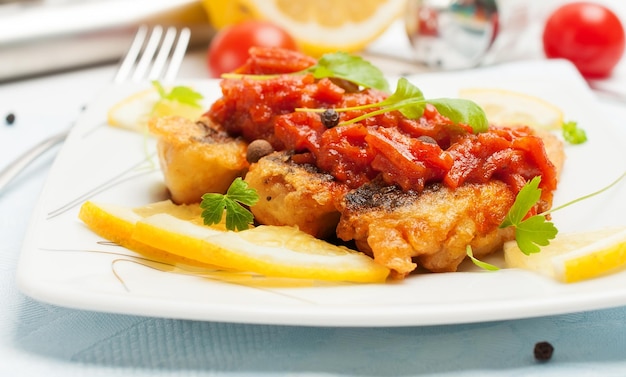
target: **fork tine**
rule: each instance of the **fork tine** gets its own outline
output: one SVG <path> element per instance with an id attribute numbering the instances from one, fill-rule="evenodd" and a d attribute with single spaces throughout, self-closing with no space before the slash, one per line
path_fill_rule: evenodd
<path id="1" fill-rule="evenodd" d="M 133 66 L 137 59 L 142 49 L 149 28 L 145 25 L 141 25 L 138 29 L 134 39 L 117 72 L 113 80 L 114 83 L 120 83 L 128 79 L 132 70 Z"/>
<path id="2" fill-rule="evenodd" d="M 163 28 L 157 24 L 153 29 L 149 39 L 144 49 L 141 57 L 138 63 L 132 78 L 131 81 L 138 82 L 145 78 L 146 74 L 151 63 L 154 57 L 154 55 L 159 45 L 163 31 Z"/>
<path id="3" fill-rule="evenodd" d="M 155 80 L 159 78 L 165 66 L 175 40 L 177 31 L 175 27 L 169 27 L 166 32 L 161 44 L 159 51 L 155 59 L 148 77 L 149 80 Z"/>
<path id="4" fill-rule="evenodd" d="M 177 39 L 177 27 L 169 27 L 163 36 L 163 27 L 156 25 L 148 37 L 149 30 L 148 26 L 142 25 L 138 30 L 136 35 L 113 81 L 116 83 L 121 83 L 129 79 L 133 82 L 138 82 L 144 79 L 155 80 L 160 78 L 167 83 L 173 81 L 176 77 L 189 43 L 190 39 L 190 29 L 186 27 L 181 29 Z M 167 70 L 164 72 L 167 65 Z"/>
<path id="5" fill-rule="evenodd" d="M 168 69 L 163 78 L 164 82 L 170 82 L 174 80 L 177 75 L 179 69 L 185 54 L 190 38 L 190 29 L 185 27 L 186 28 L 181 29 L 177 43 L 174 51 L 172 55 Z"/>

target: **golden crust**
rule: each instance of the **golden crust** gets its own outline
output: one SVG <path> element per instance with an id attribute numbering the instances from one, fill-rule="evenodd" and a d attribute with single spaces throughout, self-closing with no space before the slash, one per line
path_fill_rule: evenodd
<path id="1" fill-rule="evenodd" d="M 251 187 L 256 189 L 260 199 L 251 209 L 257 221 L 263 224 L 272 225 L 285 225 L 296 226 L 305 232 L 319 238 L 326 238 L 334 235 L 336 226 L 339 220 L 339 213 L 335 206 L 335 200 L 343 195 L 344 191 L 343 186 L 336 184 L 332 176 L 320 173 L 314 166 L 296 164 L 291 161 L 288 152 L 276 152 L 258 160 L 257 164 L 252 164 L 244 179 Z"/>
<path id="2" fill-rule="evenodd" d="M 199 202 L 203 194 L 211 192 L 225 193 L 231 183 L 235 178 L 244 174 L 248 166 L 246 155 L 247 144 L 242 140 L 233 138 L 220 131 L 205 118 L 196 122 L 180 117 L 153 118 L 149 123 L 149 130 L 158 137 L 157 149 L 160 163 L 166 185 L 170 191 L 172 200 L 179 204 L 183 203 L 187 204 Z"/>
<path id="3" fill-rule="evenodd" d="M 485 184 L 466 184 L 454 190 L 439 184 L 428 186 L 422 193 L 404 192 L 395 187 L 385 186 L 379 180 L 367 184 L 345 196 L 341 203 L 341 218 L 337 228 L 337 236 L 345 240 L 355 240 L 360 250 L 371 254 L 376 261 L 394 270 L 397 277 L 402 277 L 414 270 L 417 266 L 414 259 L 427 270 L 439 272 L 455 271 L 466 255 L 466 246 L 470 245 L 478 257 L 497 251 L 511 236 L 510 231 L 498 228 L 514 200 L 514 192 L 505 184 L 496 180 Z"/>

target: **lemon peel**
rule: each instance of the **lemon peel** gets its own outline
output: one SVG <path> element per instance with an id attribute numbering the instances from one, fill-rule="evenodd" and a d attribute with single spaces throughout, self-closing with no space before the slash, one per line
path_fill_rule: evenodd
<path id="1" fill-rule="evenodd" d="M 201 262 L 167 252 L 161 248 L 145 244 L 132 238 L 137 222 L 145 217 L 160 213 L 167 213 L 190 222 L 195 221 L 201 222 L 199 206 L 178 206 L 168 200 L 134 208 L 127 207 L 111 204 L 99 203 L 91 201 L 84 202 L 79 211 L 78 217 L 95 233 L 108 240 L 151 259 L 175 265 L 180 264 L 201 267 L 213 267 Z"/>
<path id="2" fill-rule="evenodd" d="M 384 282 L 389 274 L 389 270 L 375 262 L 369 257 L 359 252 L 322 241 L 295 228 L 279 226 L 262 226 L 238 232 L 227 231 L 222 232 L 188 222 L 166 214 L 158 214 L 146 218 L 138 222 L 133 235 L 134 240 L 153 246 L 158 246 L 170 252 L 206 263 L 236 270 L 254 272 L 265 276 L 368 283 Z"/>

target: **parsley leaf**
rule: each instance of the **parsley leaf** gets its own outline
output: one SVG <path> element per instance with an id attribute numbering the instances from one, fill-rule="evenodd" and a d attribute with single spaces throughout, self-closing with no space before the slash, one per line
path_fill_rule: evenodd
<path id="1" fill-rule="evenodd" d="M 541 248 L 538 246 L 546 246 L 557 236 L 558 231 L 552 222 L 548 221 L 544 215 L 535 215 L 524 220 L 515 226 L 515 239 L 520 249 L 527 255 L 539 252 Z"/>
<path id="2" fill-rule="evenodd" d="M 338 78 L 347 80 L 364 87 L 369 88 L 374 88 L 388 93 L 389 89 L 388 83 L 380 69 L 361 57 L 348 54 L 344 52 L 336 52 L 334 53 L 324 54 L 315 65 L 304 70 L 298 73 L 312 73 L 316 79 L 327 78 Z"/>
<path id="3" fill-rule="evenodd" d="M 504 228 L 520 224 L 528 212 L 538 201 L 540 199 L 541 191 L 538 187 L 541 180 L 541 176 L 537 176 L 530 181 L 526 183 L 524 187 L 519 191 L 513 204 L 499 228 Z"/>
<path id="4" fill-rule="evenodd" d="M 587 141 L 586 132 L 578 126 L 577 122 L 573 121 L 569 121 L 562 124 L 562 134 L 565 141 L 571 144 L 581 144 Z"/>
<path id="5" fill-rule="evenodd" d="M 208 193 L 203 195 L 200 206 L 203 210 L 201 214 L 205 225 L 210 225 L 220 223 L 225 211 L 225 225 L 228 230 L 243 230 L 248 229 L 254 218 L 252 214 L 244 205 L 251 206 L 257 203 L 259 198 L 256 190 L 249 188 L 248 184 L 239 177 L 233 181 L 226 194 Z"/>
<path id="6" fill-rule="evenodd" d="M 371 117 L 395 110 L 400 111 L 403 115 L 409 119 L 418 119 L 423 115 L 426 105 L 431 104 L 436 107 L 439 112 L 457 124 L 461 123 L 471 126 L 474 132 L 485 132 L 488 128 L 488 123 L 486 115 L 482 108 L 472 101 L 461 99 L 442 98 L 429 100 L 424 98 L 422 91 L 417 87 L 409 82 L 406 78 L 400 78 L 397 84 L 396 91 L 384 100 L 377 103 L 358 106 L 333 109 L 337 112 L 378 108 L 378 109 L 338 124 L 343 125 L 355 123 Z M 321 109 L 310 109 L 300 108 L 295 111 L 324 111 Z"/>
<path id="7" fill-rule="evenodd" d="M 161 100 L 169 100 L 174 101 L 194 107 L 198 108 L 202 108 L 202 105 L 200 101 L 204 98 L 201 94 L 188 87 L 184 86 L 175 86 L 168 93 L 165 89 L 158 81 L 152 81 L 153 86 L 156 88 L 160 96 Z"/>
<path id="8" fill-rule="evenodd" d="M 519 248 L 524 254 L 529 255 L 540 251 L 540 246 L 545 246 L 549 244 L 550 240 L 555 238 L 558 231 L 554 224 L 546 219 L 545 214 L 540 214 L 525 218 L 529 211 L 539 200 L 541 195 L 541 191 L 538 187 L 541 180 L 541 176 L 536 176 L 525 185 L 519 192 L 512 206 L 500 226 L 500 228 L 505 228 L 512 225 L 515 229 L 515 238 Z"/>

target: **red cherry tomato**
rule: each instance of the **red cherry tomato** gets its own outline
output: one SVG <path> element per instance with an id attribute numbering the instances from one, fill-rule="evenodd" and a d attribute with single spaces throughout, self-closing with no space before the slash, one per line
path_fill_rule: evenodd
<path id="1" fill-rule="evenodd" d="M 544 51 L 548 58 L 564 58 L 570 60 L 586 78 L 596 78 L 608 76 L 621 58 L 625 48 L 625 35 L 623 26 L 618 17 L 609 9 L 599 4 L 583 2 L 565 4 L 554 11 L 548 19 L 543 34 Z"/>
<path id="2" fill-rule="evenodd" d="M 279 47 L 292 50 L 298 50 L 296 42 L 291 35 L 281 28 L 269 22 L 263 21 L 245 21 L 245 22 L 227 27 L 219 31 L 214 37 L 210 43 L 207 57 L 207 62 L 210 73 L 213 77 L 218 77 L 224 73 L 231 72 L 245 63 L 249 56 L 248 53 L 249 48 L 254 46 L 267 47 Z"/>

